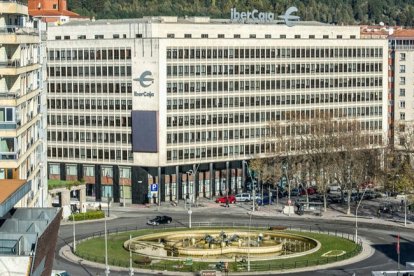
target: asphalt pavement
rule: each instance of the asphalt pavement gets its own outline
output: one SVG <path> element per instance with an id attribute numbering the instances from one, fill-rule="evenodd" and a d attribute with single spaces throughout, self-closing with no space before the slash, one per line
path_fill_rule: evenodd
<path id="1" fill-rule="evenodd" d="M 182 200 L 177 205 L 165 202 L 160 205 L 128 205 L 124 207 L 113 203 L 110 208 L 111 217 L 107 220 L 109 230 L 120 229 L 135 226 L 139 228 L 146 228 L 146 220 L 160 214 L 167 214 L 173 217 L 174 223 L 180 226 L 188 226 L 189 218 L 188 211 L 191 207 L 193 225 L 200 223 L 223 221 L 228 222 L 247 222 L 251 213 L 254 222 L 278 225 L 308 226 L 339 230 L 353 234 L 355 230 L 355 204 L 351 204 L 351 213 L 347 215 L 347 205 L 332 205 L 320 216 L 317 212 L 310 211 L 301 216 L 294 213 L 288 215 L 281 212 L 287 200 L 282 200 L 277 204 L 261 206 L 253 212 L 251 203 L 240 203 L 232 204 L 228 207 L 224 204 L 218 204 L 211 200 L 201 200 L 196 204 L 188 205 Z M 407 225 L 404 227 L 404 214 L 397 212 L 386 216 L 378 217 L 377 210 L 385 199 L 371 201 L 363 201 L 358 210 L 358 226 L 359 236 L 364 238 L 364 252 L 354 259 L 354 263 L 338 263 L 333 266 L 313 268 L 313 275 L 362 275 L 370 271 L 380 269 L 390 269 L 396 266 L 395 245 L 396 233 L 400 233 L 401 239 L 405 243 L 400 246 L 404 252 L 412 252 L 403 256 L 402 261 L 414 261 L 413 239 L 414 225 L 411 221 L 413 214 L 408 213 Z M 54 268 L 68 270 L 73 275 L 104 275 L 102 265 L 89 263 L 74 256 L 71 250 L 71 243 L 73 239 L 73 226 L 71 222 L 62 222 L 56 252 Z M 77 223 L 76 227 L 77 239 L 83 239 L 96 233 L 97 228 L 102 230 L 103 220 L 99 221 Z M 112 267 L 110 275 L 128 275 L 127 271 L 119 271 Z M 302 270 L 289 271 L 290 275 L 310 275 Z M 143 271 L 135 271 L 135 275 L 146 275 L 150 273 L 159 274 L 159 272 Z M 287 271 L 269 273 L 272 274 L 287 274 Z M 164 271 L 160 274 L 168 275 L 174 275 L 173 273 Z M 175 275 L 184 275 L 180 273 Z"/>

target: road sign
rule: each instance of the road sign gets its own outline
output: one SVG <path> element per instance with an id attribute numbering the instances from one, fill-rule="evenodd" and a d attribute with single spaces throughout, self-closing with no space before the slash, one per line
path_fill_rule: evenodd
<path id="1" fill-rule="evenodd" d="M 152 184 L 150 186 L 150 191 L 153 192 L 157 192 L 158 190 L 158 184 L 156 183 Z"/>

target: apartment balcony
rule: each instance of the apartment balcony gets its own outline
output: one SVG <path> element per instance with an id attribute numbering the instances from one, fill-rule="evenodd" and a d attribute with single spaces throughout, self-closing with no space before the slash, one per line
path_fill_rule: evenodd
<path id="1" fill-rule="evenodd" d="M 30 192 L 31 188 L 31 181 L 16 179 L 8 179 L 4 180 L 0 180 L 0 217 L 5 215 L 15 205 L 28 193 Z"/>
<path id="2" fill-rule="evenodd" d="M 0 1 L 0 9 L 3 14 L 16 14 L 27 15 L 28 13 L 28 6 L 20 2 L 14 1 Z"/>
<path id="3" fill-rule="evenodd" d="M 20 59 L 16 59 L 12 60 L 13 59 L 9 59 L 5 61 L 0 61 L 0 75 L 13 76 L 18 75 L 38 69 L 42 66 L 41 65 L 36 63 L 30 62 L 26 64 L 21 64 Z"/>
<path id="4" fill-rule="evenodd" d="M 4 27 L 0 27 L 0 41 L 2 41 L 2 44 L 22 44 L 24 43 L 29 44 L 38 43 L 40 42 L 38 30 L 34 28 L 24 27 L 17 25 L 7 25 Z"/>
<path id="5" fill-rule="evenodd" d="M 17 140 L 14 138 L 0 138 L 0 161 L 7 160 L 18 160 L 20 151 L 17 148 Z"/>

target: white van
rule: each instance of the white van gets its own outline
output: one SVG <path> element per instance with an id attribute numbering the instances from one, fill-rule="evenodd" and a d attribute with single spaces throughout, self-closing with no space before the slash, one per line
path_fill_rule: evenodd
<path id="1" fill-rule="evenodd" d="M 249 202 L 251 199 L 251 195 L 248 193 L 242 193 L 240 194 L 236 194 L 236 196 L 235 197 L 237 202 Z"/>
<path id="2" fill-rule="evenodd" d="M 329 193 L 332 194 L 340 194 L 341 192 L 341 187 L 338 185 L 331 185 L 333 186 L 329 186 Z"/>

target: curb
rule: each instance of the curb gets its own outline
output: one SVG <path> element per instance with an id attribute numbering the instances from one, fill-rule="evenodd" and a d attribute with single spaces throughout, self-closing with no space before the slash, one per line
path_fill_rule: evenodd
<path id="1" fill-rule="evenodd" d="M 294 269 L 289 269 L 273 271 L 235 272 L 231 272 L 225 275 L 265 275 L 263 274 L 274 275 L 285 274 L 303 272 L 321 270 L 343 266 L 359 262 L 369 258 L 375 253 L 375 249 L 371 246 L 371 242 L 361 237 L 362 243 L 362 248 L 361 253 L 351 258 L 344 260 L 322 265 L 312 266 Z M 59 255 L 66 260 L 73 263 L 85 265 L 99 269 L 105 270 L 105 265 L 87 260 L 85 260 L 75 255 L 72 251 L 72 247 L 73 243 L 69 243 L 61 248 L 59 251 Z M 195 276 L 200 275 L 199 272 L 187 272 L 155 270 L 150 270 L 139 268 L 134 268 L 132 271 L 149 275 L 178 275 Z M 110 271 L 125 272 L 129 272 L 129 268 L 108 265 Z M 221 275 L 219 272 L 217 275 Z"/>
<path id="2" fill-rule="evenodd" d="M 113 220 L 118 218 L 118 216 L 114 215 L 110 215 L 110 217 L 98 219 L 88 220 L 75 221 L 75 224 L 80 224 L 94 222 L 104 221 L 105 219 L 108 220 Z M 61 225 L 72 225 L 73 223 L 72 221 L 66 220 L 62 220 L 60 224 Z"/>

